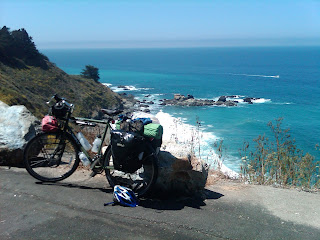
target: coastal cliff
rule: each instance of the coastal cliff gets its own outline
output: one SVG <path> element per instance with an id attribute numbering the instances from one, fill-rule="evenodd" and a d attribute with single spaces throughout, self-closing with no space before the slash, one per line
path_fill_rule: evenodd
<path id="1" fill-rule="evenodd" d="M 122 99 L 118 94 L 113 92 L 106 86 L 91 79 L 84 78 L 79 75 L 69 75 L 49 61 L 49 59 L 38 51 L 32 39 L 24 29 L 17 30 L 11 32 L 7 27 L 3 27 L 0 31 L 0 100 L 9 105 L 25 105 L 36 117 L 40 117 L 47 113 L 48 109 L 45 103 L 53 94 L 57 93 L 76 105 L 75 114 L 85 117 L 93 117 L 98 116 L 98 112 L 100 108 L 117 108 L 122 106 Z"/>

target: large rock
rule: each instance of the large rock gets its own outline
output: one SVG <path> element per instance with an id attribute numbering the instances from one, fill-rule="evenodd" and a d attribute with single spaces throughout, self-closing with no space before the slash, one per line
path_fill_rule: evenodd
<path id="1" fill-rule="evenodd" d="M 179 94 L 174 94 L 174 100 L 179 101 L 183 101 L 188 99 L 183 95 Z"/>
<path id="2" fill-rule="evenodd" d="M 23 164 L 23 150 L 26 144 L 36 133 L 35 129 L 40 123 L 37 118 L 32 115 L 26 107 L 22 106 L 10 106 L 0 101 L 0 165 L 18 166 Z"/>
<path id="3" fill-rule="evenodd" d="M 253 98 L 247 97 L 248 98 L 244 98 L 243 101 L 248 103 L 249 104 L 253 104 L 252 101 Z"/>
<path id="4" fill-rule="evenodd" d="M 220 106 L 218 105 L 233 106 L 237 106 L 237 103 L 234 101 L 226 101 L 226 97 L 225 96 L 221 96 L 219 99 L 219 101 L 215 102 L 214 100 L 202 99 L 196 99 L 191 95 L 187 95 L 187 97 L 183 95 L 179 94 L 174 94 L 174 98 L 172 99 L 163 99 L 161 104 L 159 105 L 165 105 L 184 106 L 210 106 L 215 105 Z"/>
<path id="5" fill-rule="evenodd" d="M 226 96 L 220 96 L 218 100 L 218 102 L 226 102 Z"/>
<path id="6" fill-rule="evenodd" d="M 171 153 L 167 151 L 160 151 L 158 156 L 159 160 L 159 166 L 158 177 L 155 186 L 156 192 L 160 195 L 172 194 L 177 195 L 193 195 L 199 193 L 204 190 L 204 189 L 208 175 L 208 171 L 209 169 L 208 165 L 196 159 L 189 156 L 183 157 L 175 156 Z"/>

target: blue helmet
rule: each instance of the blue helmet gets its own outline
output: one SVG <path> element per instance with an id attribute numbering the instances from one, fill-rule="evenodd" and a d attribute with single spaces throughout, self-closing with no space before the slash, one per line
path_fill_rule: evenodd
<path id="1" fill-rule="evenodd" d="M 114 204 L 119 204 L 123 206 L 134 207 L 138 206 L 138 200 L 134 192 L 130 189 L 119 185 L 115 185 L 114 187 L 114 191 L 113 196 Z"/>

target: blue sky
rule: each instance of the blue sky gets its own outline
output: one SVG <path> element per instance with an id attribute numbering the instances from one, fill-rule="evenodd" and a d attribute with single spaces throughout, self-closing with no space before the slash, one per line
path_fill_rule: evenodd
<path id="1" fill-rule="evenodd" d="M 305 0 L 301 1 L 289 0 L 267 1 L 261 0 L 257 1 L 197 0 L 172 1 L 138 0 L 125 1 L 117 0 L 95 0 L 85 1 L 79 0 L 75 1 L 67 0 L 0 0 L 0 26 L 7 25 L 11 30 L 25 28 L 32 37 L 39 48 L 71 48 L 78 47 L 91 48 L 110 47 L 164 47 L 239 46 L 264 46 L 285 45 L 289 46 L 304 45 L 320 45 L 320 1 Z"/>

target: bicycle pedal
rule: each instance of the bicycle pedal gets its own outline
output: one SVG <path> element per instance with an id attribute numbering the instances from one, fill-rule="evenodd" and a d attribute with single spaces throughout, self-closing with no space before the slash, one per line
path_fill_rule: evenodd
<path id="1" fill-rule="evenodd" d="M 99 159 L 97 159 L 93 161 L 90 166 L 91 170 L 98 168 L 101 168 L 102 167 L 99 161 Z"/>

